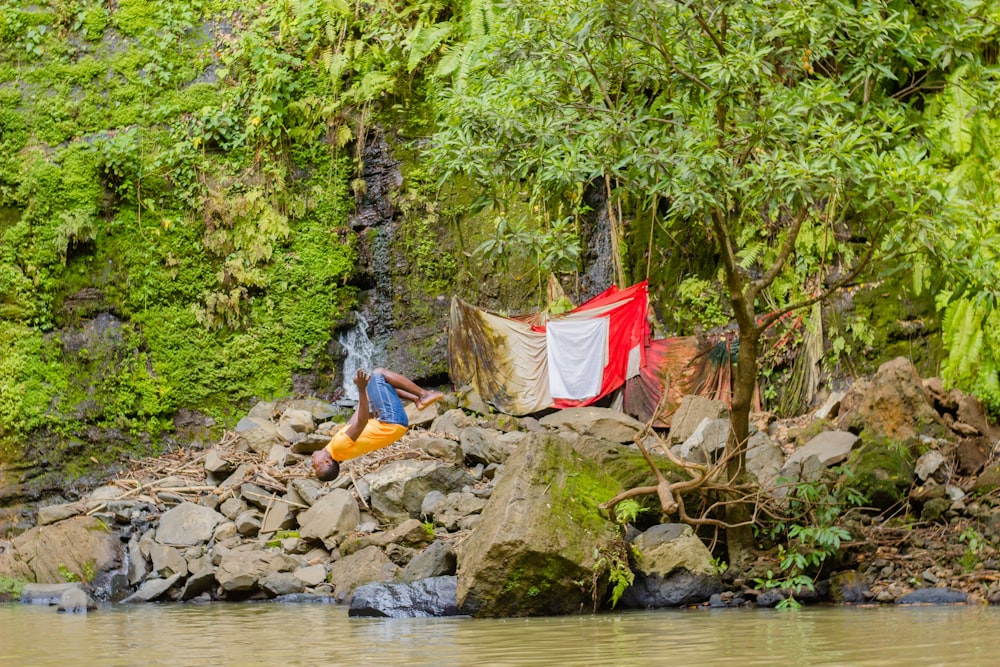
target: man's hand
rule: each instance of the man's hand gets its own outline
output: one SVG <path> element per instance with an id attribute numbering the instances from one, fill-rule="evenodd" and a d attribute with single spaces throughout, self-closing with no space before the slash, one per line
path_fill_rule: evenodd
<path id="1" fill-rule="evenodd" d="M 362 369 L 358 369 L 354 382 L 358 389 L 360 393 L 366 392 L 366 388 L 370 378 L 370 375 L 366 371 Z"/>

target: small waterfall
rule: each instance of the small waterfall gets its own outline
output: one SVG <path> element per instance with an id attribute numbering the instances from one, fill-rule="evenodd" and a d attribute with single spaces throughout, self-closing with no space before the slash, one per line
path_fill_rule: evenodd
<path id="1" fill-rule="evenodd" d="M 354 383 L 354 378 L 358 369 L 372 370 L 375 366 L 380 365 L 379 358 L 383 355 L 368 334 L 368 320 L 360 313 L 356 313 L 357 324 L 351 329 L 340 334 L 338 340 L 346 351 L 347 355 L 343 365 L 343 384 L 345 401 L 356 403 L 359 398 L 357 387 Z"/>

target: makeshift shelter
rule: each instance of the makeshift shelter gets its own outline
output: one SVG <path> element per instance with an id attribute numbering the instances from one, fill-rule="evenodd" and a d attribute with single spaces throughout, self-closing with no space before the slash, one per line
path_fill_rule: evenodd
<path id="1" fill-rule="evenodd" d="M 471 386 L 489 403 L 507 414 L 526 415 L 550 408 L 564 408 L 591 405 L 620 390 L 623 411 L 647 422 L 658 404 L 666 386 L 668 393 L 666 408 L 657 425 L 666 426 L 684 394 L 699 393 L 730 402 L 731 354 L 712 354 L 715 345 L 702 345 L 695 336 L 651 340 L 647 285 L 645 281 L 624 289 L 613 287 L 572 310 L 549 318 L 539 313 L 511 318 L 471 305 L 457 298 L 452 299 L 448 348 L 450 375 L 457 386 Z"/>

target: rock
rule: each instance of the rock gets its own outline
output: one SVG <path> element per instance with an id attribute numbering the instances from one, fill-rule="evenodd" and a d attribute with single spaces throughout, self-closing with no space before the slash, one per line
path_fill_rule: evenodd
<path id="1" fill-rule="evenodd" d="M 290 444 L 289 451 L 296 454 L 310 454 L 324 448 L 331 441 L 331 436 L 324 433 L 314 432 L 299 438 Z"/>
<path id="2" fill-rule="evenodd" d="M 213 448 L 206 452 L 204 467 L 207 473 L 223 479 L 233 471 L 234 466 L 230 461 L 226 460 L 218 448 Z"/>
<path id="3" fill-rule="evenodd" d="M 475 388 L 469 385 L 465 385 L 459 388 L 456 394 L 457 405 L 464 410 L 482 415 L 486 415 L 490 414 L 491 410 L 489 406 Z"/>
<path id="4" fill-rule="evenodd" d="M 672 450 L 678 457 L 691 462 L 703 464 L 715 461 L 720 453 L 725 450 L 731 426 L 728 418 L 722 419 L 713 419 L 705 418 L 688 438 L 680 445 L 673 446 Z"/>
<path id="5" fill-rule="evenodd" d="M 66 592 L 72 589 L 75 589 L 83 591 L 82 586 L 79 582 L 72 582 L 68 583 L 58 583 L 48 584 L 28 583 L 23 585 L 20 602 L 26 604 L 45 605 L 50 606 L 58 604 Z"/>
<path id="6" fill-rule="evenodd" d="M 635 538 L 632 543 L 640 555 L 639 561 L 633 568 L 636 579 L 620 598 L 620 605 L 626 608 L 653 608 L 672 607 L 703 602 L 709 599 L 711 595 L 722 591 L 722 582 L 711 565 L 712 555 L 688 525 L 680 524 L 660 524 L 649 529 Z"/>
<path id="7" fill-rule="evenodd" d="M 334 597 L 339 601 L 343 602 L 348 601 L 356 588 L 366 583 L 391 581 L 397 574 L 400 568 L 391 562 L 384 552 L 379 547 L 370 546 L 358 552 L 347 556 L 335 561 L 329 568 L 329 580 L 334 587 Z"/>
<path id="8" fill-rule="evenodd" d="M 419 426 L 424 426 L 433 422 L 437 417 L 439 413 L 439 404 L 435 403 L 419 410 L 414 403 L 406 402 L 405 406 L 405 410 L 410 427 Z"/>
<path id="9" fill-rule="evenodd" d="M 856 435 L 845 431 L 826 431 L 813 437 L 804 445 L 788 457 L 780 472 L 780 477 L 792 482 L 816 480 L 825 468 L 838 464 L 845 461 L 859 439 Z"/>
<path id="10" fill-rule="evenodd" d="M 430 431 L 434 433 L 456 441 L 460 440 L 460 433 L 462 429 L 476 425 L 476 421 L 461 410 L 455 409 L 447 411 L 433 421 Z"/>
<path id="11" fill-rule="evenodd" d="M 137 535 L 133 535 L 129 541 L 127 550 L 128 558 L 128 582 L 130 586 L 134 586 L 141 582 L 147 575 L 149 571 L 149 564 L 139 545 L 139 539 Z"/>
<path id="12" fill-rule="evenodd" d="M 244 551 L 226 550 L 222 555 L 215 573 L 215 578 L 223 592 L 228 596 L 234 596 L 238 599 L 245 597 L 258 589 L 260 580 L 273 572 L 274 554 L 264 551 Z"/>
<path id="13" fill-rule="evenodd" d="M 293 573 L 287 572 L 273 572 L 265 575 L 259 581 L 260 588 L 266 592 L 270 597 L 275 597 L 294 594 L 301 593 L 305 590 L 305 583 L 297 576 Z"/>
<path id="14" fill-rule="evenodd" d="M 211 539 L 216 526 L 226 520 L 223 515 L 203 505 L 185 502 L 169 510 L 161 516 L 156 532 L 156 541 L 161 544 L 179 546 L 192 546 L 204 543 Z"/>
<path id="15" fill-rule="evenodd" d="M 401 573 L 400 579 L 405 582 L 411 582 L 428 578 L 447 575 L 454 575 L 456 571 L 457 557 L 454 548 L 449 544 L 441 540 L 437 540 L 409 561 Z"/>
<path id="16" fill-rule="evenodd" d="M 237 516 L 234 522 L 238 534 L 245 537 L 252 537 L 259 534 L 261 525 L 261 515 L 256 509 L 248 509 Z"/>
<path id="17" fill-rule="evenodd" d="M 39 508 L 37 516 L 37 526 L 43 526 L 55 523 L 71 517 L 76 516 L 85 512 L 87 508 L 85 503 L 77 502 L 71 503 L 43 506 Z"/>
<path id="18" fill-rule="evenodd" d="M 498 431 L 493 431 L 476 427 L 466 427 L 460 433 L 460 443 L 464 458 L 474 463 L 481 463 L 485 465 L 492 463 L 502 463 L 507 460 L 513 448 L 500 440 Z"/>
<path id="19" fill-rule="evenodd" d="M 930 499 L 924 503 L 920 515 L 922 520 L 931 523 L 938 522 L 951 505 L 952 500 L 942 497 Z"/>
<path id="20" fill-rule="evenodd" d="M 863 430 L 870 439 L 884 438 L 890 441 L 904 443 L 925 434 L 940 439 L 946 435 L 947 428 L 931 404 L 931 399 L 911 361 L 901 357 L 881 365 L 869 384 L 857 406 L 846 412 L 842 409 L 837 422 L 838 428 L 858 433 Z"/>
<path id="21" fill-rule="evenodd" d="M 862 604 L 867 602 L 868 587 L 864 577 L 856 571 L 845 571 L 838 573 L 831 577 L 830 592 L 832 600 L 839 603 L 850 604 Z"/>
<path id="22" fill-rule="evenodd" d="M 834 418 L 839 414 L 840 407 L 846 393 L 842 391 L 833 391 L 826 399 L 821 407 L 817 409 L 814 415 L 814 419 L 823 420 Z"/>
<path id="23" fill-rule="evenodd" d="M 287 530 L 296 526 L 296 518 L 291 505 L 283 499 L 275 499 L 266 510 L 260 526 L 260 532 L 267 534 L 276 532 L 280 530 Z"/>
<path id="24" fill-rule="evenodd" d="M 426 516 L 431 516 L 435 524 L 442 526 L 451 531 L 457 530 L 462 520 L 471 515 L 480 515 L 487 501 L 469 492 L 448 493 L 435 504 L 432 511 L 428 513 L 422 504 L 421 513 Z"/>
<path id="25" fill-rule="evenodd" d="M 215 576 L 216 571 L 215 567 L 210 566 L 196 572 L 187 578 L 185 585 L 180 595 L 180 599 L 185 601 L 190 600 L 213 590 L 217 583 Z"/>
<path id="26" fill-rule="evenodd" d="M 933 477 L 936 482 L 941 483 L 946 482 L 950 475 L 945 458 L 939 451 L 931 450 L 921 456 L 916 462 L 914 471 L 917 477 L 924 482 Z"/>
<path id="27" fill-rule="evenodd" d="M 896 604 L 906 605 L 911 604 L 963 604 L 968 602 L 968 595 L 961 591 L 949 588 L 926 588 L 915 590 L 903 596 L 896 600 Z"/>
<path id="28" fill-rule="evenodd" d="M 90 610 L 96 609 L 96 603 L 80 588 L 70 588 L 64 592 L 60 599 L 58 606 L 58 612 L 75 613 L 81 613 L 85 614 Z"/>
<path id="29" fill-rule="evenodd" d="M 614 528 L 601 514 L 598 504 L 618 493 L 621 487 L 601 466 L 577 453 L 566 439 L 554 434 L 534 434 L 523 446 L 518 448 L 507 461 L 506 468 L 482 514 L 482 520 L 459 548 L 457 601 L 462 612 L 478 616 L 524 616 L 575 613 L 592 606 L 591 594 L 576 583 L 593 578 L 594 544 L 602 544 L 614 537 Z"/>
<path id="30" fill-rule="evenodd" d="M 559 410 L 543 417 L 539 421 L 544 427 L 558 431 L 565 430 L 619 443 L 629 443 L 644 427 L 643 423 L 624 413 L 613 409 L 589 406 Z"/>
<path id="31" fill-rule="evenodd" d="M 457 579 L 453 576 L 440 576 L 413 582 L 395 583 L 371 583 L 358 587 L 355 591 L 350 604 L 348 615 L 352 617 L 365 616 L 400 618 L 455 616 L 459 614 L 456 599 Z"/>
<path id="32" fill-rule="evenodd" d="M 327 572 L 325 567 L 319 564 L 298 568 L 292 572 L 297 577 L 307 586 L 316 586 L 326 581 Z"/>
<path id="33" fill-rule="evenodd" d="M 312 413 L 306 410 L 292 409 L 286 409 L 280 418 L 278 424 L 279 429 L 284 426 L 291 428 L 294 433 L 303 434 L 315 431 L 315 426 Z"/>
<path id="34" fill-rule="evenodd" d="M 109 530 L 108 526 L 95 517 L 77 516 L 46 526 L 37 526 L 14 538 L 7 549 L 0 553 L 0 575 L 37 583 L 57 583 L 65 580 L 64 572 L 69 572 L 85 580 L 102 580 L 112 572 L 121 570 L 124 562 L 124 548 L 120 539 Z"/>
<path id="35" fill-rule="evenodd" d="M 748 474 L 755 479 L 761 487 L 768 489 L 774 488 L 781 469 L 785 461 L 785 457 L 780 447 L 763 431 L 756 431 L 750 436 L 745 457 L 745 463 Z"/>
<path id="36" fill-rule="evenodd" d="M 962 475 L 975 475 L 981 471 L 990 459 L 993 448 L 992 443 L 984 436 L 960 439 L 955 451 L 956 471 Z"/>
<path id="37" fill-rule="evenodd" d="M 668 442 L 671 446 L 681 444 L 696 431 L 703 419 L 721 419 L 729 417 L 729 410 L 724 402 L 695 395 L 687 395 L 682 398 L 681 404 L 672 416 Z"/>
<path id="38" fill-rule="evenodd" d="M 445 494 L 461 490 L 464 486 L 473 484 L 474 480 L 462 466 L 451 465 L 438 461 L 425 461 L 405 459 L 392 462 L 365 476 L 371 488 L 370 504 L 375 513 L 390 523 L 395 523 L 405 519 L 418 517 L 423 499 L 431 490 L 438 490 Z"/>
<path id="39" fill-rule="evenodd" d="M 275 402 L 265 401 L 260 401 L 251 408 L 246 419 L 252 420 L 257 419 L 263 420 L 269 422 L 275 414 L 276 406 Z"/>
<path id="40" fill-rule="evenodd" d="M 300 537 L 322 540 L 329 548 L 333 548 L 345 536 L 356 529 L 360 520 L 360 509 L 352 494 L 344 489 L 334 489 L 307 510 L 298 515 Z"/>
<path id="41" fill-rule="evenodd" d="M 849 484 L 864 495 L 869 505 L 882 509 L 887 509 L 904 500 L 912 483 L 914 466 L 913 457 L 909 449 L 902 445 L 882 440 L 866 442 L 852 452 L 845 466 L 853 472 Z"/>
<path id="42" fill-rule="evenodd" d="M 434 535 L 421 522 L 415 519 L 409 519 L 391 530 L 363 536 L 348 538 L 340 545 L 341 553 L 347 555 L 371 546 L 385 547 L 391 544 L 397 544 L 410 547 L 423 547 L 432 541 Z"/>
<path id="43" fill-rule="evenodd" d="M 323 422 L 341 413 L 339 408 L 331 403 L 322 400 L 311 398 L 305 399 L 296 399 L 288 402 L 285 410 L 309 411 L 312 421 L 317 422 Z"/>
<path id="44" fill-rule="evenodd" d="M 177 583 L 181 580 L 181 575 L 176 574 L 166 579 L 155 578 L 144 581 L 140 589 L 121 601 L 124 603 L 131 603 L 148 602 L 153 601 L 161 597 Z"/>
<path id="45" fill-rule="evenodd" d="M 429 455 L 451 464 L 460 464 L 464 462 L 465 456 L 462 445 L 450 439 L 429 437 L 417 439 L 413 444 L 417 447 L 421 449 Z"/>
<path id="46" fill-rule="evenodd" d="M 282 440 L 278 434 L 276 426 L 269 422 L 257 419 L 251 419 L 251 424 L 245 424 L 246 417 L 237 424 L 236 430 L 240 447 L 246 450 L 259 454 L 266 454 L 274 444 L 280 444 Z M 240 428 L 241 424 L 245 427 L 241 432 Z"/>
<path id="47" fill-rule="evenodd" d="M 177 574 L 183 577 L 188 575 L 187 563 L 180 551 L 172 547 L 163 545 L 158 543 L 153 543 L 150 547 L 150 558 L 152 562 L 152 568 L 156 575 L 165 579 Z"/>

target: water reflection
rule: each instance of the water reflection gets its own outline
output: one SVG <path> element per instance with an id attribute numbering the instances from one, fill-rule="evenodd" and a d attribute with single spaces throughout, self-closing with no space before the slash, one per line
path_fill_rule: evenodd
<path id="1" fill-rule="evenodd" d="M 67 665 L 137 666 L 142 665 L 393 665 L 463 667 L 591 666 L 648 667 L 794 665 L 989 665 L 997 663 L 993 639 L 1000 630 L 1000 610 L 982 607 L 870 608 L 818 608 L 792 612 L 765 610 L 661 611 L 534 619 L 477 620 L 467 619 L 351 619 L 343 606 L 328 605 L 218 604 L 210 605 L 154 605 L 106 607 L 88 615 L 59 615 L 53 608 L 0 604 L 0 665 L 62 666 Z"/>

